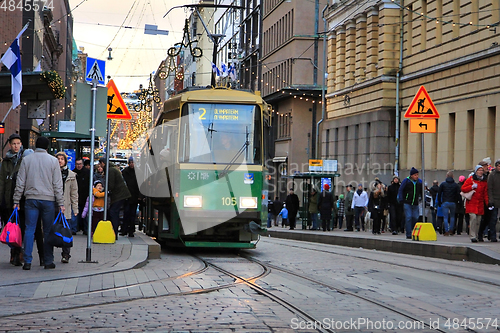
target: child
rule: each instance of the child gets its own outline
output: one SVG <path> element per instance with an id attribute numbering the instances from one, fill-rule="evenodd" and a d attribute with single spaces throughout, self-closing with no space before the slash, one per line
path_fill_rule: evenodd
<path id="1" fill-rule="evenodd" d="M 282 227 L 288 226 L 288 211 L 286 207 L 286 204 L 284 204 L 282 209 L 278 215 L 282 217 Z"/>
<path id="2" fill-rule="evenodd" d="M 343 224 L 343 220 L 345 211 L 345 201 L 343 193 L 342 195 L 341 193 L 337 202 L 337 206 L 338 212 L 337 216 L 338 222 L 338 228 L 341 229 Z"/>
<path id="3" fill-rule="evenodd" d="M 104 198 L 105 194 L 103 191 L 103 186 L 101 180 L 97 180 L 94 182 L 93 195 L 94 197 L 92 211 L 93 211 L 92 218 L 92 229 L 91 231 L 93 235 L 99 221 L 103 219 L 104 215 Z M 87 216 L 89 203 L 89 198 L 87 198 L 86 204 L 82 214 L 82 218 L 85 218 Z"/>

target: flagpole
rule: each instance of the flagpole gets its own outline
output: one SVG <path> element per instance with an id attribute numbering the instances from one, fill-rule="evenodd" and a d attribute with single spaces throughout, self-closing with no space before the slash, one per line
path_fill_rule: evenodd
<path id="1" fill-rule="evenodd" d="M 2 123 L 4 123 L 11 110 L 13 109 L 12 106 L 13 105 L 11 105 L 8 111 L 4 117 L 2 121 Z"/>

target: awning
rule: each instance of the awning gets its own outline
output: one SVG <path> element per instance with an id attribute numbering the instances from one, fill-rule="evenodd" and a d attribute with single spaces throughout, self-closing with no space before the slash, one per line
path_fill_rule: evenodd
<path id="1" fill-rule="evenodd" d="M 56 99 L 50 87 L 39 72 L 33 73 L 23 73 L 22 77 L 23 85 L 23 89 L 20 97 L 22 102 L 25 102 L 29 100 L 35 100 L 40 101 Z M 12 102 L 11 91 L 11 75 L 9 71 L 5 73 L 0 73 L 0 103 L 8 103 Z"/>
<path id="2" fill-rule="evenodd" d="M 274 157 L 273 159 L 273 163 L 281 163 L 286 162 L 288 157 L 286 156 L 282 157 Z"/>

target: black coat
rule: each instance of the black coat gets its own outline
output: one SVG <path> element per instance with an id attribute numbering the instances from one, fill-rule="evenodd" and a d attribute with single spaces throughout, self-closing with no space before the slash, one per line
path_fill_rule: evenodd
<path id="1" fill-rule="evenodd" d="M 78 204 L 80 210 L 83 211 L 83 207 L 85 206 L 88 195 L 89 197 L 90 177 L 90 172 L 91 171 L 84 167 L 80 170 L 76 169 L 76 168 L 72 171 L 76 173 L 77 184 L 78 186 Z"/>
<path id="2" fill-rule="evenodd" d="M 372 191 L 369 197 L 368 210 L 371 214 L 371 219 L 382 218 L 383 216 L 383 210 L 385 209 L 384 204 L 384 199 L 381 195 L 376 198 L 375 199 L 374 191 Z"/>
<path id="3" fill-rule="evenodd" d="M 454 182 L 453 178 L 449 177 L 447 177 L 445 182 L 441 183 L 439 187 L 438 195 L 437 196 L 438 198 L 437 203 L 438 201 L 438 206 L 445 202 L 450 202 L 454 203 L 459 204 L 460 200 L 460 189 L 458 185 Z"/>
<path id="4" fill-rule="evenodd" d="M 297 195 L 295 194 L 289 194 L 286 198 L 285 202 L 287 210 L 288 210 L 289 214 L 289 216 L 296 216 L 299 209 L 299 200 Z"/>
<path id="5" fill-rule="evenodd" d="M 389 205 L 398 205 L 397 196 L 401 184 L 398 182 L 399 183 L 394 183 L 389 186 L 387 192 L 387 201 Z"/>
<path id="6" fill-rule="evenodd" d="M 142 199 L 142 194 L 140 193 L 136 175 L 135 171 L 129 167 L 126 167 L 122 172 L 123 179 L 124 179 L 131 196 L 128 200 L 129 200 L 129 203 L 133 204 L 138 202 L 141 197 Z"/>
<path id="7" fill-rule="evenodd" d="M 332 214 L 332 209 L 334 206 L 334 201 L 332 193 L 331 193 L 327 191 L 323 191 L 323 192 L 319 194 L 318 204 L 318 208 L 321 215 L 321 219 L 324 220 L 331 220 Z"/>

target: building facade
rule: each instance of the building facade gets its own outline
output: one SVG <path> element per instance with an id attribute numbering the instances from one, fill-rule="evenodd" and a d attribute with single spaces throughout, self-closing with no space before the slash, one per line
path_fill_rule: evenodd
<path id="1" fill-rule="evenodd" d="M 406 177 L 411 167 L 422 168 L 422 153 L 421 134 L 410 133 L 409 120 L 403 116 L 421 85 L 425 86 L 440 115 L 435 134 L 424 134 L 424 168 L 427 180 L 437 179 L 443 180 L 448 169 L 466 175 L 483 158 L 490 157 L 492 161 L 500 157 L 498 130 L 500 123 L 496 113 L 499 103 L 499 66 L 498 27 L 500 11 L 498 1 L 463 0 L 459 1 L 423 0 L 379 1 L 335 1 L 326 14 L 328 21 L 328 75 L 327 118 L 322 128 L 322 157 L 338 160 L 342 176 L 338 188 L 347 183 L 364 183 L 366 187 L 376 176 L 388 184 L 394 172 Z"/>
<path id="2" fill-rule="evenodd" d="M 327 1 L 290 1 L 262 0 L 262 36 L 260 45 L 262 74 L 259 78 L 264 99 L 273 106 L 274 113 L 271 154 L 267 160 L 271 175 L 270 197 L 278 197 L 282 200 L 286 197 L 289 188 L 294 187 L 300 196 L 303 190 L 299 184 L 294 184 L 286 177 L 298 172 L 307 172 L 309 159 L 316 158 L 316 124 L 321 117 L 321 98 L 323 67 L 323 46 L 319 30 L 322 26 L 321 11 L 327 6 Z M 256 66 L 250 70 L 257 70 Z"/>

